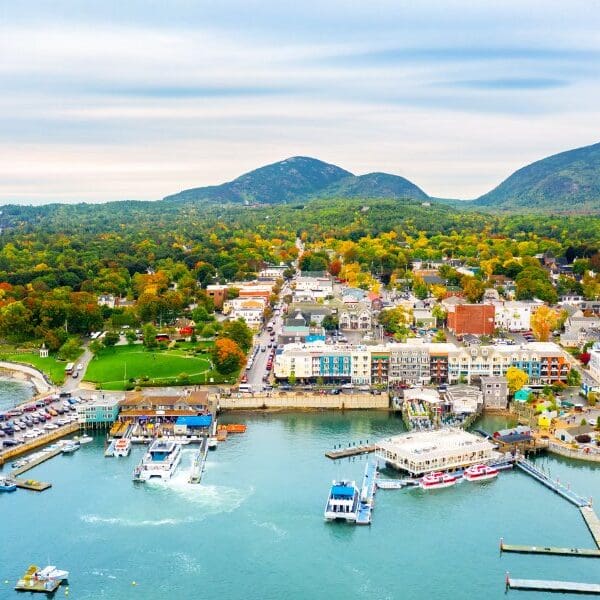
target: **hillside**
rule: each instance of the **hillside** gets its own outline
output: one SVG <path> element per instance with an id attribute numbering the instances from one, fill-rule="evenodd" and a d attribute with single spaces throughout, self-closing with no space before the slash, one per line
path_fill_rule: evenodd
<path id="1" fill-rule="evenodd" d="M 234 180 L 220 185 L 189 189 L 165 198 L 166 201 L 178 201 L 218 203 L 248 203 L 279 204 L 316 198 L 320 199 L 337 198 L 395 198 L 423 200 L 429 198 L 421 189 L 403 177 L 382 173 L 374 173 L 358 176 L 336 166 L 313 158 L 305 157 L 295 157 L 262 167 L 240 176 Z"/>
<path id="2" fill-rule="evenodd" d="M 429 197 L 422 189 L 403 177 L 384 173 L 370 173 L 362 176 L 349 176 L 334 183 L 317 193 L 319 198 L 372 198 L 425 200 Z"/>
<path id="3" fill-rule="evenodd" d="M 518 170 L 491 191 L 469 204 L 475 207 L 497 208 L 503 210 L 550 210 L 564 212 L 590 212 L 600 210 L 600 143 L 564 152 L 537 161 Z"/>

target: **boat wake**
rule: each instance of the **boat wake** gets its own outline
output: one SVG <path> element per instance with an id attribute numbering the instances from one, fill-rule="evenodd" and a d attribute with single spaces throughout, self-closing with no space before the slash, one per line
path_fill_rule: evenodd
<path id="1" fill-rule="evenodd" d="M 253 520 L 253 524 L 258 527 L 266 529 L 272 531 L 277 537 L 282 538 L 286 536 L 288 532 L 272 522 L 260 522 Z"/>
<path id="2" fill-rule="evenodd" d="M 174 518 L 152 519 L 146 519 L 138 520 L 122 517 L 103 517 L 99 515 L 80 515 L 80 520 L 89 524 L 105 524 L 122 526 L 127 527 L 147 527 L 171 525 L 175 525 L 194 522 L 202 519 L 190 517 L 179 519 Z"/>

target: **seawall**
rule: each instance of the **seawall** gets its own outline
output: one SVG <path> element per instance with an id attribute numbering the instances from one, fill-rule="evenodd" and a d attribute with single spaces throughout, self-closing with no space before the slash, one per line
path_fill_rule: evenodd
<path id="1" fill-rule="evenodd" d="M 270 394 L 239 394 L 229 397 L 221 396 L 218 402 L 221 409 L 230 410 L 265 409 L 333 409 L 344 410 L 367 409 L 389 409 L 389 399 L 387 394 L 374 395 L 368 394 L 341 394 L 337 395 L 285 393 L 274 392 Z"/>
<path id="2" fill-rule="evenodd" d="M 52 388 L 52 387 L 46 379 L 43 373 L 30 366 L 18 363 L 4 361 L 0 361 L 0 370 L 9 371 L 12 373 L 19 373 L 32 382 L 36 389 L 38 394 L 48 393 Z"/>

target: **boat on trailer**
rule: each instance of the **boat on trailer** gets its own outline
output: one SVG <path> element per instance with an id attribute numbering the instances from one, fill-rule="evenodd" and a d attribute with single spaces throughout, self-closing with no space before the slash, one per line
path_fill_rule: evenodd
<path id="1" fill-rule="evenodd" d="M 456 484 L 459 478 L 455 475 L 448 473 L 438 472 L 434 472 L 424 476 L 421 481 L 420 485 L 421 489 L 426 490 L 441 489 L 450 487 Z"/>
<path id="2" fill-rule="evenodd" d="M 486 465 L 482 464 L 478 464 L 470 467 L 466 469 L 463 475 L 464 479 L 470 482 L 477 482 L 484 481 L 496 478 L 499 473 L 499 469 Z"/>

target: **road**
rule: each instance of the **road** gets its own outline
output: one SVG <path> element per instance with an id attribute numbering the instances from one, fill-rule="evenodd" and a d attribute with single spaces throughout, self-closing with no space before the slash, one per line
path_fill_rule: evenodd
<path id="1" fill-rule="evenodd" d="M 65 382 L 61 388 L 62 391 L 74 394 L 79 391 L 80 379 L 85 373 L 89 363 L 93 357 L 93 354 L 89 351 L 87 342 L 84 346 L 84 352 L 75 363 L 76 366 L 77 377 L 75 378 L 67 374 Z M 77 369 L 78 365 L 82 365 L 82 369 Z"/>

